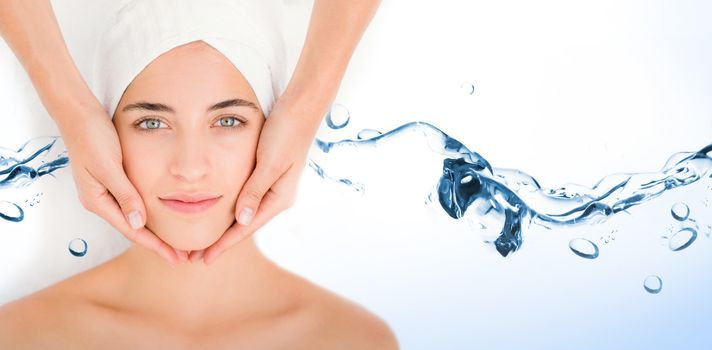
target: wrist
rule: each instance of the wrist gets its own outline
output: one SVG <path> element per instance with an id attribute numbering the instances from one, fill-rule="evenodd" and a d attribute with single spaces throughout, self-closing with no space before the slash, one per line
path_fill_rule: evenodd
<path id="1" fill-rule="evenodd" d="M 96 111 L 103 110 L 103 108 L 77 70 L 75 69 L 69 73 L 57 74 L 52 70 L 47 67 L 42 67 L 38 65 L 28 70 L 30 78 L 35 86 L 39 97 L 43 105 L 49 114 L 60 127 L 64 124 L 70 123 L 87 114 L 80 111 Z"/>
<path id="2" fill-rule="evenodd" d="M 305 84 L 300 85 L 291 83 L 277 101 L 278 104 L 296 114 L 312 120 L 317 124 L 321 122 L 331 106 L 335 97 L 334 89 L 330 88 L 324 88 L 324 85 L 316 86 L 309 86 Z"/>

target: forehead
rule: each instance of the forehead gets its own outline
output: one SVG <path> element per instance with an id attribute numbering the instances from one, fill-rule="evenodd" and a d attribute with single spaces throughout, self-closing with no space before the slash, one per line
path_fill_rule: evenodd
<path id="1" fill-rule="evenodd" d="M 134 79 L 129 85 L 124 93 L 120 106 L 129 102 L 133 99 L 146 99 L 159 100 L 176 105 L 198 100 L 214 102 L 217 96 L 230 95 L 257 103 L 256 96 L 248 82 L 238 69 L 219 51 L 203 41 L 195 41 L 174 48 L 160 55 L 146 66 Z"/>

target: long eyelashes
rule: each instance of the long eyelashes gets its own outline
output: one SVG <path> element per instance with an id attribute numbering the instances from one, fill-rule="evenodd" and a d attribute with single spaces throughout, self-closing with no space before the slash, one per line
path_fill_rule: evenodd
<path id="1" fill-rule="evenodd" d="M 231 125 L 220 125 L 221 129 L 226 129 L 234 131 L 243 128 L 247 125 L 247 121 L 239 118 L 235 116 L 225 116 L 218 119 L 217 118 L 217 122 L 227 119 L 236 121 Z M 160 118 L 150 117 L 145 117 L 140 119 L 133 124 L 134 128 L 142 132 L 152 132 L 167 128 L 162 128 L 158 127 L 156 128 L 140 127 L 145 122 L 149 122 L 154 121 L 158 123 L 164 123 Z"/>

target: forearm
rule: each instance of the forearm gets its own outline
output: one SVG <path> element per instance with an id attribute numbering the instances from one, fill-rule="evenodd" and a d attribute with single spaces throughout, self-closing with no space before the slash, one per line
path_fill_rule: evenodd
<path id="1" fill-rule="evenodd" d="M 95 106 L 98 102 L 81 75 L 68 51 L 49 0 L 0 0 L 0 33 L 22 65 L 30 78 L 44 106 L 58 125 L 63 123 L 72 117 L 72 111 L 79 107 Z"/>
<path id="2" fill-rule="evenodd" d="M 315 0 L 305 42 L 293 74 L 284 94 L 300 105 L 306 106 L 311 110 L 315 111 L 313 118 L 318 118 L 315 122 L 319 122 L 335 97 L 352 55 L 357 45 L 380 4 L 380 0 Z"/>

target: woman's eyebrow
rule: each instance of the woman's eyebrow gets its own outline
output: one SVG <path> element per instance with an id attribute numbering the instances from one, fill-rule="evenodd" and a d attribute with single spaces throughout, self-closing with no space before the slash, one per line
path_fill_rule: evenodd
<path id="1" fill-rule="evenodd" d="M 132 110 L 142 110 L 160 112 L 166 112 L 175 113 L 175 110 L 171 107 L 167 105 L 159 103 L 154 103 L 141 101 L 134 103 L 125 106 L 121 111 L 126 112 Z M 229 107 L 233 107 L 246 106 L 259 111 L 259 109 L 253 102 L 238 98 L 235 98 L 219 102 L 211 106 L 207 110 L 208 112 Z"/>

